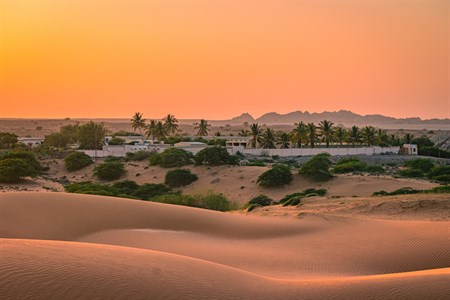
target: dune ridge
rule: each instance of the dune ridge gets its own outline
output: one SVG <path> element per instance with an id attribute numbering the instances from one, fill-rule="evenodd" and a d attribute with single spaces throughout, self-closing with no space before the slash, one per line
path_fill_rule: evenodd
<path id="1" fill-rule="evenodd" d="M 450 221 L 443 221 L 366 219 L 347 217 L 326 218 L 311 216 L 296 218 L 265 217 L 223 213 L 192 208 L 109 197 L 58 193 L 24 193 L 0 193 L 0 299 L 127 299 L 307 299 L 327 298 L 334 299 L 381 298 L 445 299 L 450 293 Z"/>

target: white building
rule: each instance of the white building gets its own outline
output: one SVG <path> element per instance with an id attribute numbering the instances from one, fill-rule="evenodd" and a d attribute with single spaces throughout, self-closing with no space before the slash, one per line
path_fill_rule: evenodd
<path id="1" fill-rule="evenodd" d="M 400 154 L 407 155 L 418 155 L 418 148 L 416 144 L 405 144 L 401 147 L 400 152 Z"/>
<path id="2" fill-rule="evenodd" d="M 19 137 L 18 139 L 18 143 L 20 143 L 32 148 L 36 147 L 44 143 L 44 138 L 30 137 Z"/>

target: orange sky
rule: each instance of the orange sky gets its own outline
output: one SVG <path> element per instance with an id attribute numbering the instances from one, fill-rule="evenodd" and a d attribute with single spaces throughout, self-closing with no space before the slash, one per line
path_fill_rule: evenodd
<path id="1" fill-rule="evenodd" d="M 180 118 L 226 119 L 247 111 L 256 117 L 266 112 L 274 111 L 282 113 L 298 110 L 316 112 L 346 109 L 362 114 L 378 113 L 398 117 L 449 118 L 449 1 L 250 1 L 188 0 L 184 1 L 57 0 L 0 0 L 1 59 L 0 64 L 0 117 L 129 117 L 136 111 L 143 112 L 145 117 L 158 118 L 169 112 Z"/>

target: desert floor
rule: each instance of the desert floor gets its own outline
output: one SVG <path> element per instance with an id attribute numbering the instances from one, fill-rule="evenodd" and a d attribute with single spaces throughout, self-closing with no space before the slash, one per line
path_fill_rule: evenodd
<path id="1" fill-rule="evenodd" d="M 60 193 L 20 192 L 0 193 L 0 299 L 362 299 L 444 299 L 450 295 L 450 200 L 448 195 L 424 195 L 360 198 L 346 197 L 337 199 L 309 198 L 299 207 L 285 207 L 275 206 L 257 209 L 251 212 L 222 213 L 194 208 L 109 197 Z"/>

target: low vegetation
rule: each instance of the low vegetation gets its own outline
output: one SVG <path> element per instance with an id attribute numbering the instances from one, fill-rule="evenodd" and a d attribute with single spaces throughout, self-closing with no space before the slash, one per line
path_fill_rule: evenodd
<path id="1" fill-rule="evenodd" d="M 237 205 L 235 203 L 228 201 L 224 195 L 210 192 L 203 195 L 194 195 L 170 194 L 158 196 L 151 199 L 151 201 L 156 202 L 171 204 L 188 206 L 206 209 L 220 211 L 228 211 L 237 209 Z"/>
<path id="2" fill-rule="evenodd" d="M 198 176 L 192 173 L 191 170 L 187 169 L 174 169 L 176 170 L 171 170 L 166 173 L 165 178 L 165 184 L 172 188 L 174 188 L 188 185 L 197 180 L 198 180 Z"/>
<path id="3" fill-rule="evenodd" d="M 414 189 L 410 187 L 405 187 L 391 192 L 387 192 L 383 190 L 373 193 L 373 196 L 391 196 L 395 195 L 416 194 L 420 194 L 418 193 L 427 194 L 448 193 L 450 193 L 450 186 L 446 185 L 444 186 L 440 186 L 427 190 L 420 190 Z"/>
<path id="4" fill-rule="evenodd" d="M 125 161 L 143 161 L 148 159 L 153 156 L 156 152 L 150 151 L 145 151 L 141 150 L 143 151 L 131 152 L 126 153 Z"/>
<path id="5" fill-rule="evenodd" d="M 92 164 L 94 162 L 93 161 L 90 156 L 82 152 L 74 152 L 70 154 L 64 159 L 64 164 L 67 171 L 71 172 L 82 169 Z"/>
<path id="6" fill-rule="evenodd" d="M 326 153 L 321 153 L 312 157 L 311 159 L 301 166 L 299 173 L 304 176 L 308 178 L 312 179 L 316 181 L 325 181 L 329 180 L 333 178 L 333 176 L 330 171 L 332 164 L 330 158 L 330 154 Z"/>
<path id="7" fill-rule="evenodd" d="M 123 176 L 125 174 L 125 170 L 124 165 L 122 162 L 118 161 L 111 161 L 109 162 L 104 162 L 98 165 L 94 168 L 94 175 L 100 179 L 102 180 L 109 181 L 116 180 Z"/>
<path id="8" fill-rule="evenodd" d="M 181 166 L 189 165 L 193 163 L 193 157 L 192 153 L 180 148 L 173 147 L 165 150 L 161 153 L 153 153 L 149 158 L 150 165 L 154 166 L 158 165 L 164 168 L 183 167 Z"/>
<path id="9" fill-rule="evenodd" d="M 404 162 L 404 169 L 398 171 L 397 174 L 403 177 L 414 178 L 427 178 L 436 181 L 444 183 L 450 183 L 450 166 L 442 165 L 436 165 L 432 160 L 428 159 L 420 158 L 411 160 Z"/>
<path id="10" fill-rule="evenodd" d="M 362 172 L 366 170 L 367 164 L 363 162 L 357 158 L 353 157 L 349 157 L 351 158 L 343 158 L 338 161 L 334 167 L 334 173 L 340 174 L 345 173 L 358 172 Z"/>
<path id="11" fill-rule="evenodd" d="M 303 192 L 299 192 L 287 195 L 278 201 L 277 204 L 281 204 L 284 206 L 294 206 L 300 204 L 302 198 L 308 197 L 319 196 L 324 196 L 328 190 L 324 189 L 320 189 L 310 188 L 309 189 L 305 189 Z"/>
<path id="12" fill-rule="evenodd" d="M 194 156 L 194 160 L 196 165 L 211 165 L 213 166 L 229 164 L 231 165 L 235 165 L 239 163 L 239 160 L 237 156 L 230 155 L 226 149 L 226 148 L 218 146 L 214 146 L 212 147 L 208 147 L 200 151 Z"/>
<path id="13" fill-rule="evenodd" d="M 258 177 L 257 182 L 260 186 L 268 188 L 273 187 L 278 187 L 290 184 L 293 178 L 290 170 L 288 166 L 284 165 L 273 165 L 272 168 L 266 171 Z"/>
<path id="14" fill-rule="evenodd" d="M 26 177 L 33 177 L 39 174 L 31 165 L 29 165 L 26 161 L 22 159 L 16 158 L 8 158 L 0 160 L 0 182 L 9 183 L 17 183 L 22 181 Z"/>

